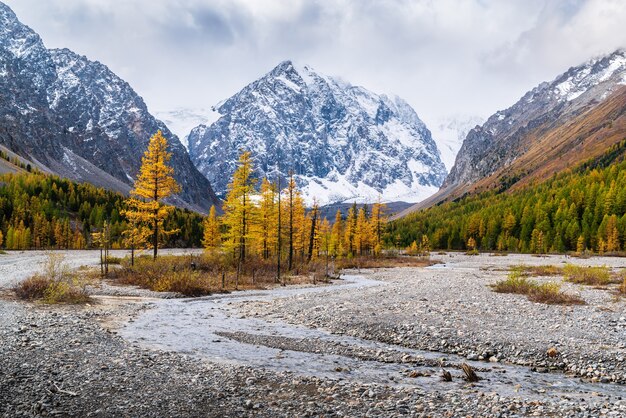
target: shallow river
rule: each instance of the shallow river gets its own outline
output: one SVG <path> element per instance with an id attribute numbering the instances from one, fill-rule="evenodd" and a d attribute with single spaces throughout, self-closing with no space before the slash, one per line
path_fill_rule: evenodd
<path id="1" fill-rule="evenodd" d="M 344 276 L 342 280 L 330 286 L 280 288 L 262 291 L 250 291 L 192 299 L 162 300 L 155 303 L 153 308 L 142 313 L 137 319 L 121 328 L 119 332 L 125 338 L 142 346 L 193 355 L 216 362 L 226 362 L 278 371 L 286 371 L 336 380 L 355 380 L 360 382 L 414 387 L 421 390 L 455 391 L 462 390 L 477 390 L 527 398 L 581 398 L 626 396 L 624 386 L 586 383 L 559 373 L 535 373 L 525 367 L 483 362 L 469 362 L 463 358 L 442 353 L 408 349 L 398 346 L 329 333 L 323 330 L 291 325 L 275 320 L 271 322 L 253 317 L 243 317 L 237 306 L 242 302 L 268 302 L 277 298 L 296 297 L 303 294 L 316 293 L 323 299 L 323 292 L 363 288 L 371 286 L 384 286 L 384 283 L 357 276 Z M 440 367 L 418 366 L 401 362 L 390 363 L 360 359 L 353 357 L 302 351 L 283 350 L 260 345 L 246 344 L 223 335 L 234 332 L 248 334 L 337 343 L 359 349 L 406 354 L 414 358 L 430 360 L 445 359 L 454 378 L 453 382 L 442 382 Z M 462 371 L 454 367 L 466 362 L 478 369 L 482 381 L 472 386 L 461 380 Z M 407 376 L 409 369 L 429 375 L 415 378 Z"/>

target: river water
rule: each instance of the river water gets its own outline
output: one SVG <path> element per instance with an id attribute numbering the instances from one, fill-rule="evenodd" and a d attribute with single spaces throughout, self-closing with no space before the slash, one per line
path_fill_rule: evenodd
<path id="1" fill-rule="evenodd" d="M 210 361 L 236 364 L 335 380 L 351 380 L 366 383 L 411 387 L 421 390 L 454 391 L 469 389 L 497 393 L 502 396 L 519 396 L 525 398 L 586 399 L 590 397 L 624 397 L 626 393 L 622 385 L 587 383 L 560 373 L 536 373 L 525 367 L 497 363 L 471 362 L 460 357 L 443 353 L 408 349 L 403 347 L 330 333 L 323 330 L 288 324 L 284 322 L 243 316 L 237 305 L 246 302 L 269 302 L 277 298 L 286 298 L 315 293 L 322 299 L 324 292 L 352 291 L 371 286 L 384 286 L 384 283 L 353 275 L 327 286 L 278 288 L 260 291 L 247 291 L 190 299 L 160 300 L 118 331 L 123 337 L 144 347 L 176 352 L 196 356 Z M 340 344 L 356 349 L 398 353 L 426 361 L 412 364 L 401 362 L 385 362 L 361 359 L 353 356 L 328 354 L 316 351 L 317 342 Z M 244 343 L 224 335 L 233 333 L 257 335 L 269 340 L 273 337 L 310 341 L 311 351 L 284 350 L 261 345 Z M 482 379 L 478 384 L 469 385 L 461 378 L 462 374 L 458 367 L 463 361 L 477 368 Z M 431 364 L 443 358 L 454 377 L 453 382 L 442 382 L 440 368 Z M 427 375 L 415 378 L 407 376 L 409 370 Z"/>

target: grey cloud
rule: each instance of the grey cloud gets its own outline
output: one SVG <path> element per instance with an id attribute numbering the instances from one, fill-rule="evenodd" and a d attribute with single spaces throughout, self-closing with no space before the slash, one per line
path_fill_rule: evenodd
<path id="1" fill-rule="evenodd" d="M 408 100 L 428 123 L 448 114 L 488 115 L 511 104 L 527 90 L 594 55 L 626 45 L 626 33 L 623 29 L 626 13 L 623 2 L 610 0 L 356 0 L 47 0 L 6 0 L 22 20 L 38 31 L 49 46 L 64 46 L 105 63 L 134 86 L 152 108 L 208 107 L 229 96 L 286 58 L 309 64 L 321 72 L 338 76 L 378 92 L 396 93 Z"/>

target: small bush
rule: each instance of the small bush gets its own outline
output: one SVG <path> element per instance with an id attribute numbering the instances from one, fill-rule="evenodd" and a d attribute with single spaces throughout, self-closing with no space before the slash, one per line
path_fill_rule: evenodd
<path id="1" fill-rule="evenodd" d="M 211 287 L 205 277 L 204 279 L 199 271 L 184 270 L 183 271 L 173 272 L 167 276 L 161 277 L 154 286 L 154 290 L 165 292 L 177 292 L 187 296 L 193 297 L 206 295 L 211 293 Z"/>
<path id="2" fill-rule="evenodd" d="M 563 274 L 563 269 L 560 267 L 552 265 L 548 265 L 532 266 L 522 264 L 520 265 L 511 266 L 511 270 L 519 273 L 524 276 L 555 276 Z"/>
<path id="3" fill-rule="evenodd" d="M 56 253 L 49 253 L 44 264 L 44 273 L 35 275 L 23 281 L 14 288 L 15 293 L 19 298 L 29 300 L 41 300 L 47 303 L 63 303 L 76 304 L 89 302 L 90 299 L 78 277 L 71 271 L 69 267 L 64 261 L 64 256 Z"/>
<path id="4" fill-rule="evenodd" d="M 597 286 L 603 286 L 609 284 L 611 281 L 611 275 L 609 270 L 606 266 L 598 267 L 585 267 L 568 264 L 563 267 L 563 273 L 566 280 L 573 283 Z"/>
<path id="5" fill-rule="evenodd" d="M 44 298 L 45 292 L 51 282 L 51 280 L 40 275 L 35 275 L 19 283 L 14 289 L 17 296 L 21 299 L 29 300 L 42 299 Z"/>
<path id="6" fill-rule="evenodd" d="M 622 269 L 620 272 L 618 277 L 621 277 L 622 282 L 619 288 L 619 292 L 624 295 L 626 295 L 626 269 Z"/>
<path id="7" fill-rule="evenodd" d="M 550 282 L 548 283 L 543 283 L 538 285 L 531 290 L 528 296 L 529 300 L 540 303 L 551 304 L 574 305 L 586 304 L 581 298 L 575 295 L 566 294 L 565 292 L 561 291 L 560 283 Z"/>
<path id="8" fill-rule="evenodd" d="M 500 293 L 506 293 L 521 294 L 528 295 L 532 289 L 537 286 L 537 283 L 524 277 L 518 272 L 513 272 L 509 274 L 506 280 L 502 280 L 497 282 L 493 287 L 494 291 Z"/>
<path id="9" fill-rule="evenodd" d="M 567 294 L 562 291 L 559 283 L 551 282 L 538 284 L 535 280 L 530 280 L 523 276 L 520 271 L 514 271 L 509 274 L 507 279 L 496 282 L 492 287 L 495 292 L 502 293 L 522 294 L 527 296 L 529 300 L 540 303 L 551 304 L 560 304 L 573 305 L 586 303 L 582 299 L 577 296 Z"/>
<path id="10" fill-rule="evenodd" d="M 108 264 L 113 265 L 118 265 L 122 264 L 122 258 L 118 257 L 110 256 L 106 258 L 108 259 L 107 260 Z"/>
<path id="11" fill-rule="evenodd" d="M 436 264 L 435 262 L 431 261 L 429 257 L 403 256 L 396 256 L 386 257 L 364 257 L 342 258 L 335 261 L 335 267 L 337 270 L 358 268 L 362 269 L 375 268 L 412 267 L 424 267 Z"/>
<path id="12" fill-rule="evenodd" d="M 44 294 L 43 301 L 46 303 L 54 304 L 58 303 L 77 304 L 85 303 L 90 301 L 89 297 L 83 290 L 83 289 L 71 283 L 60 281 L 51 281 Z"/>

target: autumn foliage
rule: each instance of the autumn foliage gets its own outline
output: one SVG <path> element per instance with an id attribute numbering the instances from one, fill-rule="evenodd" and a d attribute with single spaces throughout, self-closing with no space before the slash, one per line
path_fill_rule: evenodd
<path id="1" fill-rule="evenodd" d="M 500 192 L 494 191 L 468 196 L 414 213 L 392 223 L 385 237 L 387 243 L 407 247 L 414 241 L 419 242 L 421 235 L 427 235 L 433 249 L 468 250 L 492 250 L 534 253 L 565 252 L 569 251 L 581 254 L 591 251 L 601 254 L 614 254 L 626 249 L 626 162 L 622 160 L 626 149 L 626 140 L 607 151 L 605 155 L 559 175 L 541 184 L 535 184 L 510 192 Z"/>

